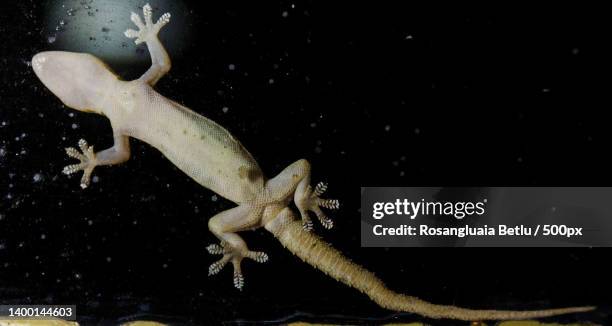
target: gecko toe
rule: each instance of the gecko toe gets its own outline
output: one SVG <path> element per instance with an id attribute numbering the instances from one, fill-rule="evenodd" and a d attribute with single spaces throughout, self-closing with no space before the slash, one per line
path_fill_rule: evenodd
<path id="1" fill-rule="evenodd" d="M 170 21 L 171 15 L 170 13 L 164 13 L 157 21 L 155 24 L 156 28 L 160 29 L 162 27 L 168 23 Z"/>
<path id="2" fill-rule="evenodd" d="M 259 263 L 263 263 L 267 262 L 269 258 L 267 254 L 265 252 L 255 251 L 249 251 L 245 257 L 249 258 Z"/>
<path id="3" fill-rule="evenodd" d="M 148 3 L 143 6 L 143 14 L 147 23 L 148 23 L 148 20 L 151 19 L 152 15 L 152 8 L 149 3 Z"/>
<path id="4" fill-rule="evenodd" d="M 210 244 L 210 245 L 206 247 L 206 249 L 210 254 L 215 255 L 220 255 L 231 254 L 232 252 L 231 248 L 228 247 L 226 242 L 223 241 L 219 243 L 221 244 Z"/>
<path id="5" fill-rule="evenodd" d="M 307 232 L 309 232 L 313 230 L 313 224 L 309 217 L 302 217 L 303 223 L 303 230 Z"/>
<path id="6" fill-rule="evenodd" d="M 316 215 L 321 224 L 327 229 L 331 229 L 333 226 L 333 220 L 327 217 L 319 207 L 320 206 L 314 205 L 311 209 Z"/>
<path id="7" fill-rule="evenodd" d="M 132 29 L 127 29 L 124 33 L 124 35 L 128 38 L 137 38 L 139 36 L 139 32 L 136 31 Z"/>
<path id="8" fill-rule="evenodd" d="M 236 270 L 234 271 L 233 280 L 234 285 L 238 290 L 242 290 L 244 286 L 244 277 L 240 271 L 236 271 Z"/>
<path id="9" fill-rule="evenodd" d="M 323 226 L 327 229 L 329 229 L 333 228 L 334 224 L 333 220 L 330 219 L 325 216 L 318 216 L 319 220 Z"/>
<path id="10" fill-rule="evenodd" d="M 317 206 L 323 207 L 329 209 L 335 210 L 340 208 L 340 204 L 338 200 L 334 199 L 325 199 L 317 198 L 316 202 Z"/>
<path id="11" fill-rule="evenodd" d="M 219 260 L 213 263 L 209 266 L 208 273 L 209 276 L 214 275 L 220 272 L 226 264 L 230 261 L 232 255 L 226 254 Z"/>
<path id="12" fill-rule="evenodd" d="M 86 159 L 85 155 L 81 154 L 78 150 L 73 147 L 70 147 L 65 149 L 66 153 L 69 157 L 74 158 L 80 160 L 84 160 Z"/>
<path id="13" fill-rule="evenodd" d="M 314 191 L 314 195 L 318 197 L 319 196 L 321 195 L 327 190 L 328 184 L 324 182 L 319 182 L 316 186 Z"/>
<path id="14" fill-rule="evenodd" d="M 225 251 L 223 247 L 219 245 L 215 244 L 212 244 L 206 247 L 206 248 L 209 253 L 215 255 L 220 255 L 225 253 Z"/>
<path id="15" fill-rule="evenodd" d="M 83 169 L 83 164 L 81 163 L 79 164 L 75 164 L 69 165 L 64 167 L 62 172 L 67 175 L 73 174 L 74 173 Z"/>

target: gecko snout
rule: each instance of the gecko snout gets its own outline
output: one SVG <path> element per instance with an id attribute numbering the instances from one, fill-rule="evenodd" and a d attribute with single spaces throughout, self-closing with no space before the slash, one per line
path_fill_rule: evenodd
<path id="1" fill-rule="evenodd" d="M 48 87 L 52 84 L 60 82 L 59 78 L 62 78 L 62 64 L 61 60 L 57 57 L 57 53 L 52 51 L 45 52 L 41 52 L 33 56 L 31 61 L 31 65 L 37 77 Z"/>
<path id="2" fill-rule="evenodd" d="M 39 74 L 40 74 L 47 59 L 46 55 L 43 53 L 39 53 L 35 55 L 34 55 L 31 61 L 32 66 L 34 71 L 36 75 L 40 78 Z"/>

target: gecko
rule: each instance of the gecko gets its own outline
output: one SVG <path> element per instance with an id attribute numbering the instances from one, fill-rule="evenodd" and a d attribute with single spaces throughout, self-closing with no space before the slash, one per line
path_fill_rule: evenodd
<path id="1" fill-rule="evenodd" d="M 337 280 L 362 292 L 383 308 L 400 312 L 409 312 L 436 319 L 442 318 L 473 321 L 539 318 L 557 315 L 590 311 L 595 307 L 574 307 L 532 311 L 478 310 L 429 303 L 418 298 L 394 292 L 370 271 L 348 259 L 314 233 L 311 214 L 315 215 L 326 229 L 333 228 L 333 222 L 321 209 L 339 209 L 339 200 L 321 198 L 328 185 L 320 182 L 313 188 L 311 184 L 311 166 L 307 160 L 301 159 L 291 164 L 271 179 L 267 179 L 255 159 L 232 134 L 215 122 L 156 92 L 154 86 L 171 68 L 170 57 L 158 37 L 159 31 L 170 21 L 171 13 L 165 13 L 154 23 L 151 6 L 147 4 L 142 8 L 144 20 L 133 11 L 130 18 L 139 30 L 129 29 L 123 33 L 137 44 L 145 43 L 153 63 L 139 79 L 124 81 L 98 58 L 91 54 L 60 51 L 46 51 L 34 55 L 31 62 L 35 74 L 46 87 L 68 107 L 77 110 L 106 116 L 112 126 L 114 143 L 112 147 L 98 152 L 82 138 L 78 143 L 80 149 L 66 147 L 66 154 L 80 162 L 65 167 L 63 173 L 68 174 L 84 171 L 79 185 L 83 188 L 89 187 L 92 173 L 95 167 L 124 163 L 130 158 L 130 138 L 136 138 L 154 147 L 182 171 L 200 185 L 233 202 L 237 205 L 208 219 L 208 228 L 221 242 L 206 247 L 208 253 L 222 256 L 208 268 L 209 275 L 218 274 L 229 262 L 233 267 L 233 285 L 240 290 L 245 283 L 240 263 L 246 258 L 262 263 L 268 261 L 268 255 L 261 251 L 252 251 L 238 233 L 263 227 L 274 235 L 284 247 L 306 262 Z M 298 218 L 290 206 L 292 202 L 299 212 Z"/>

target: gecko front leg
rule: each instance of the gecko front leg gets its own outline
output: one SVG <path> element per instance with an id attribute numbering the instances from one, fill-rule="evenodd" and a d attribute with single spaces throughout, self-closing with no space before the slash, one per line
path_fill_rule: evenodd
<path id="1" fill-rule="evenodd" d="M 139 28 L 139 32 L 132 29 L 126 30 L 124 34 L 129 38 L 135 38 L 135 44 L 139 44 L 145 41 L 151 57 L 152 65 L 140 78 L 142 80 L 153 86 L 171 69 L 171 62 L 167 52 L 159 40 L 158 34 L 162 27 L 166 25 L 170 20 L 170 13 L 164 13 L 154 24 L 152 20 L 152 7 L 147 3 L 143 8 L 143 15 L 145 20 L 144 24 L 139 15 L 132 12 L 131 17 L 132 22 Z"/>
<path id="2" fill-rule="evenodd" d="M 129 137 L 117 133 L 114 137 L 114 146 L 105 150 L 95 153 L 93 146 L 91 146 L 83 139 L 80 140 L 78 144 L 81 151 L 78 150 L 72 147 L 66 148 L 67 155 L 73 158 L 80 160 L 80 163 L 66 166 L 63 170 L 63 173 L 69 175 L 82 170 L 83 174 L 80 184 L 81 188 L 85 189 L 89 186 L 92 172 L 96 166 L 107 165 L 112 165 L 122 163 L 128 160 L 130 155 Z"/>

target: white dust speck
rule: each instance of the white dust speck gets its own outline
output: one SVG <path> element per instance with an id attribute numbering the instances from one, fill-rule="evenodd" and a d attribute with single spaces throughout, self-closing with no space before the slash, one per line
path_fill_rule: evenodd
<path id="1" fill-rule="evenodd" d="M 92 182 L 94 183 L 98 183 L 99 181 L 99 177 L 97 176 L 93 176 L 92 178 Z"/>
<path id="2" fill-rule="evenodd" d="M 288 17 L 288 12 L 287 11 L 283 11 L 282 16 L 284 18 Z"/>
<path id="3" fill-rule="evenodd" d="M 36 183 L 40 182 L 41 180 L 42 182 L 43 177 L 40 173 L 36 173 L 33 177 L 33 181 Z"/>
<path id="4" fill-rule="evenodd" d="M 40 239 L 45 240 L 46 239 L 46 235 L 45 234 L 41 234 Z"/>
<path id="5" fill-rule="evenodd" d="M 384 130 L 388 132 L 389 130 L 390 132 L 391 126 L 390 125 L 386 125 L 384 128 Z"/>
<path id="6" fill-rule="evenodd" d="M 211 198 L 212 201 L 215 202 L 218 200 L 218 196 L 216 195 L 212 195 Z"/>
<path id="7" fill-rule="evenodd" d="M 71 126 L 72 129 L 77 129 L 78 127 L 79 126 L 75 123 L 74 122 Z"/>
<path id="8" fill-rule="evenodd" d="M 274 82 L 275 82 L 273 78 L 270 78 L 268 82 L 270 83 L 268 84 L 274 84 Z"/>
<path id="9" fill-rule="evenodd" d="M 56 41 L 56 36 L 54 35 L 49 35 L 47 39 L 48 43 L 52 44 L 53 43 Z"/>
<path id="10" fill-rule="evenodd" d="M 223 107 L 222 110 L 223 113 L 227 113 L 229 110 L 229 108 L 227 107 Z"/>
<path id="11" fill-rule="evenodd" d="M 235 66 L 234 64 L 230 64 L 229 63 L 228 68 L 230 71 L 234 71 L 235 70 Z"/>

